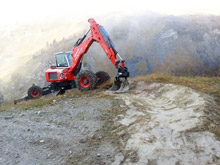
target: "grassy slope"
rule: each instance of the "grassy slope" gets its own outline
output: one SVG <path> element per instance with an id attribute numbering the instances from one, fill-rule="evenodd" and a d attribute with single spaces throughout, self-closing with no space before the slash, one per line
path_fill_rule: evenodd
<path id="1" fill-rule="evenodd" d="M 26 101 L 19 103 L 15 105 L 13 104 L 13 100 L 6 100 L 3 105 L 3 106 L 0 107 L 0 110 L 5 110 L 13 108 L 16 108 L 25 110 L 31 108 L 37 108 L 42 107 L 46 105 L 53 105 L 54 101 L 58 101 L 65 100 L 70 98 L 79 99 L 83 99 L 84 95 L 86 97 L 98 96 L 96 97 L 103 97 L 108 96 L 100 92 L 101 91 L 108 89 L 112 84 L 112 82 L 110 82 L 98 88 L 98 89 L 90 91 L 84 91 L 82 92 L 77 89 L 70 90 L 66 91 L 65 95 L 53 96 L 48 96 L 50 97 L 45 96 L 40 98 L 40 99 Z"/>
<path id="2" fill-rule="evenodd" d="M 179 85 L 186 86 L 201 92 L 209 94 L 214 96 L 218 99 L 220 99 L 220 78 L 218 77 L 179 77 L 163 74 L 151 74 L 153 75 L 144 76 L 140 76 L 133 79 L 131 80 L 135 81 L 156 82 L 165 83 L 169 83 Z M 13 105 L 13 101 L 6 101 L 2 107 L 0 107 L 0 110 L 3 110 L 15 107 L 24 109 L 28 108 L 41 107 L 45 105 L 52 104 L 53 104 L 53 100 L 59 101 L 60 100 L 65 100 L 65 98 L 71 98 L 76 97 L 80 99 L 81 96 L 86 95 L 93 95 L 99 93 L 99 95 L 103 95 L 102 94 L 98 92 L 104 90 L 109 89 L 112 84 L 113 80 L 94 91 L 90 92 L 81 92 L 77 90 L 78 89 L 67 91 L 64 97 L 64 95 L 52 97 L 43 97 L 40 99 L 36 100 L 32 100 L 18 104 L 19 105 Z"/>
<path id="3" fill-rule="evenodd" d="M 141 76 L 134 78 L 134 81 L 139 81 L 152 82 L 169 83 L 179 85 L 186 86 L 201 92 L 216 96 L 216 97 L 220 98 L 220 77 L 180 77 L 163 74 L 151 74 L 153 75 L 145 76 Z"/>

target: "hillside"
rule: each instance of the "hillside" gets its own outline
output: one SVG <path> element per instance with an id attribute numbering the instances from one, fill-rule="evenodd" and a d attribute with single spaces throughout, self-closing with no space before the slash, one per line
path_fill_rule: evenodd
<path id="1" fill-rule="evenodd" d="M 219 128 L 220 116 L 219 102 L 216 102 L 214 97 L 205 94 L 184 86 L 142 81 L 136 79 L 130 82 L 130 91 L 123 94 L 117 94 L 105 91 L 104 87 L 93 91 L 81 92 L 75 89 L 67 92 L 65 95 L 54 97 L 45 97 L 38 100 L 34 100 L 15 105 L 0 108 L 0 137 L 1 141 L 0 146 L 1 155 L 0 160 L 0 164 L 65 164 L 69 165 L 74 164 L 110 164 L 114 165 L 125 164 L 196 164 L 220 164 L 220 132 Z"/>
<path id="2" fill-rule="evenodd" d="M 5 71 L 0 74 L 0 79 L 5 79 L 9 75 L 16 72 L 17 69 L 25 65 L 37 54 L 44 48 L 56 42 L 61 41 L 65 38 L 69 38 L 69 37 L 74 35 L 74 33 L 81 32 L 83 28 L 83 24 L 79 22 L 72 20 L 70 23 L 70 19 L 57 18 L 57 20 L 44 20 L 37 22 L 32 23 L 34 24 L 25 24 L 9 25 L 4 27 L 0 27 L 0 45 L 1 53 L 0 58 L 1 62 L 0 69 Z"/>
<path id="3" fill-rule="evenodd" d="M 150 15 L 146 15 L 116 18 L 109 17 L 101 22 L 96 21 L 104 26 L 115 43 L 117 49 L 121 56 L 125 59 L 132 77 L 154 73 L 166 73 L 179 76 L 182 75 L 219 76 L 220 72 L 220 21 L 220 17 L 208 15 L 198 16 L 172 16 Z M 80 32 L 74 34 L 71 29 L 77 26 L 67 22 L 59 26 L 50 26 L 51 30 L 44 33 L 49 32 L 48 36 L 43 41 L 43 43 L 40 42 L 44 31 L 42 27 L 37 26 L 35 31 L 30 28 L 25 30 L 27 34 L 24 44 L 18 44 L 23 39 L 18 40 L 15 44 L 19 45 L 21 50 L 26 48 L 27 56 L 23 57 L 19 56 L 20 61 L 16 61 L 13 55 L 12 56 L 16 64 L 12 70 L 16 70 L 16 72 L 12 72 L 5 78 L 6 71 L 0 75 L 2 92 L 6 98 L 19 97 L 24 95 L 29 87 L 34 83 L 42 87 L 46 85 L 44 73 L 49 66 L 48 60 L 54 63 L 54 53 L 59 51 L 72 50 L 74 44 L 77 39 L 82 36 L 89 27 L 89 24 L 83 23 L 78 28 L 82 27 Z M 107 71 L 113 77 L 115 74 L 116 70 L 109 61 L 104 53 L 97 43 L 94 43 L 84 59 L 84 65 L 95 72 L 101 70 Z M 41 31 L 33 45 L 29 42 L 35 32 Z M 25 45 L 27 42 L 31 45 L 30 47 Z M 3 63 L 4 69 L 8 63 Z M 12 49 L 13 46 L 6 49 L 13 50 Z M 13 61 L 5 57 L 4 58 L 9 61 Z M 67 29 L 64 27 L 70 27 Z M 37 51 L 31 51 L 32 49 Z"/>

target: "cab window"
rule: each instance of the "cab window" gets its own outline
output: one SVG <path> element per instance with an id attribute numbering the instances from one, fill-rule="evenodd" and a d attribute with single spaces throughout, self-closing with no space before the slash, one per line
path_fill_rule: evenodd
<path id="1" fill-rule="evenodd" d="M 73 64 L 72 63 L 72 54 L 68 53 L 70 54 L 66 54 L 66 56 L 68 60 L 69 65 Z"/>
<path id="2" fill-rule="evenodd" d="M 57 67 L 68 67 L 68 63 L 66 58 L 65 55 L 66 54 L 57 54 L 56 57 L 56 61 Z"/>

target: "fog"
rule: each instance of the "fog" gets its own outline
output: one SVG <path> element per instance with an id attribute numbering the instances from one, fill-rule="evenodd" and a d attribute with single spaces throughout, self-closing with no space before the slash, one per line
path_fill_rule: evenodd
<path id="1" fill-rule="evenodd" d="M 79 21 L 85 18 L 109 15 L 114 16 L 124 15 L 128 16 L 148 11 L 149 12 L 155 12 L 161 14 L 175 15 L 192 14 L 211 14 L 220 15 L 220 1 L 214 0 L 186 0 L 182 1 L 170 0 L 153 0 L 155 1 L 147 0 L 128 1 L 124 0 L 112 0 L 108 2 L 107 1 L 97 0 L 90 1 L 90 0 L 79 1 L 65 0 L 61 1 L 59 0 L 40 0 L 36 1 L 22 0 L 9 0 L 5 1 L 0 1 L 0 25 L 24 23 L 34 23 L 37 21 L 45 19 L 53 19 L 65 14 L 65 17 L 71 17 Z"/>

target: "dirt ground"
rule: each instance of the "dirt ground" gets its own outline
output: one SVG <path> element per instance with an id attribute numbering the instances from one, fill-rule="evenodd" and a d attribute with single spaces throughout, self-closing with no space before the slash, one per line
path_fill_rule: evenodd
<path id="1" fill-rule="evenodd" d="M 115 130 L 121 137 L 121 145 L 123 149 L 123 154 L 119 153 L 120 161 L 121 164 L 138 164 L 161 165 L 192 164 L 196 165 L 215 164 L 220 164 L 220 141 L 218 141 L 220 128 L 220 107 L 215 101 L 213 97 L 209 96 L 186 87 L 169 84 L 147 83 L 139 82 L 133 84 L 132 90 L 128 93 L 115 97 L 124 100 L 128 109 L 124 115 L 120 115 L 120 119 L 116 121 L 122 124 Z M 213 134 L 212 132 L 218 132 L 217 134 Z"/>
<path id="2" fill-rule="evenodd" d="M 53 105 L 47 105 L 41 108 L 26 109 L 18 108 L 14 108 L 0 112 L 0 165 L 8 165 L 19 164 L 24 165 L 50 165 L 73 164 L 109 164 L 113 161 L 116 148 L 112 142 L 112 140 L 107 137 L 108 133 L 106 129 L 111 129 L 111 125 L 107 124 L 111 122 L 111 117 L 107 119 L 111 114 L 107 111 L 111 111 L 113 107 L 117 108 L 118 101 L 112 99 L 112 97 L 84 95 L 77 98 L 68 98 L 63 101 L 53 101 Z"/>
<path id="3" fill-rule="evenodd" d="M 193 90 L 189 88 L 170 84 L 166 84 L 138 82 L 130 82 L 131 89 L 128 93 L 120 94 L 116 94 L 109 92 L 104 92 L 88 93 L 84 95 L 72 97 L 68 97 L 61 101 L 54 100 L 52 104 L 37 108 L 12 108 L 0 112 L 0 164 L 5 165 L 17 164 L 26 165 L 58 165 L 62 164 L 66 165 L 89 164 L 111 164 L 115 165 L 126 164 L 147 164 L 152 165 L 163 164 L 220 164 L 220 143 L 218 134 L 220 121 L 220 109 L 213 97 Z"/>

